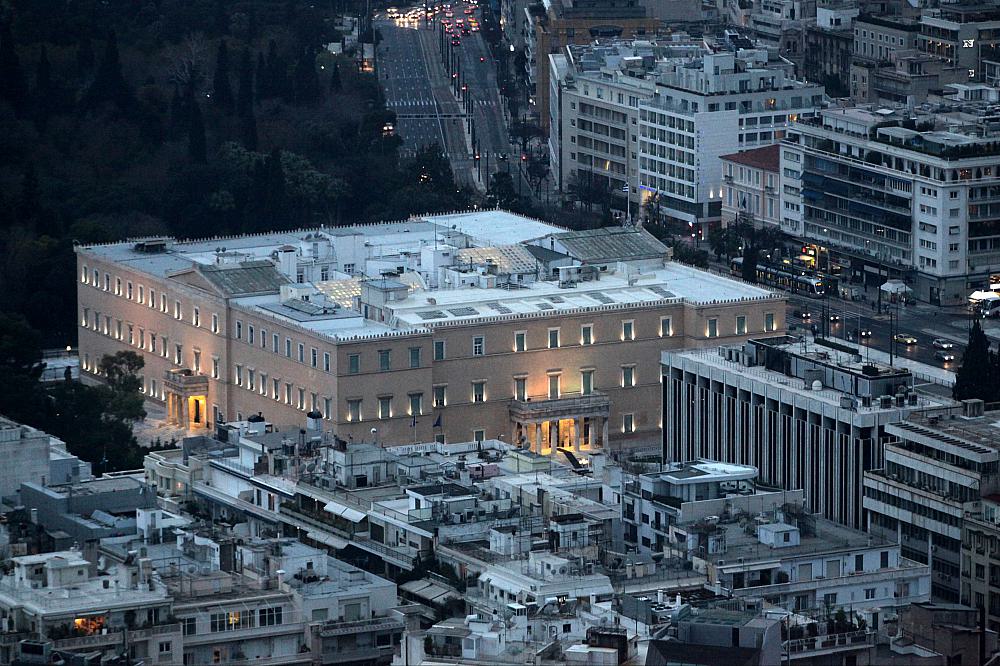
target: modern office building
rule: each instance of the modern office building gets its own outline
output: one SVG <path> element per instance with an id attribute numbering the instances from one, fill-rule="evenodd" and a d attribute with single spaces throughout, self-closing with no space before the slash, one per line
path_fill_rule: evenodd
<path id="1" fill-rule="evenodd" d="M 101 356 L 130 348 L 143 355 L 146 396 L 166 403 L 170 420 L 193 429 L 262 412 L 274 424 L 299 424 L 312 413 L 343 439 L 404 442 L 442 440 L 466 441 L 499 438 L 547 453 L 559 447 L 585 451 L 611 442 L 655 446 L 659 439 L 659 379 L 653 369 L 662 349 L 708 346 L 784 329 L 784 299 L 766 290 L 673 263 L 666 247 L 640 228 L 612 228 L 575 232 L 498 211 L 416 218 L 405 222 L 183 242 L 165 239 L 78 248 L 81 359 L 85 376 L 93 378 Z"/>
<path id="2" fill-rule="evenodd" d="M 697 227 L 707 239 L 707 225 L 720 222 L 722 201 L 722 155 L 779 142 L 792 122 L 811 116 L 824 99 L 824 86 L 795 79 L 791 62 L 773 52 L 734 35 L 713 43 L 698 57 L 669 59 L 658 64 L 657 95 L 651 100 L 639 103 L 639 186 L 644 198 L 656 194 L 665 217 Z"/>
<path id="3" fill-rule="evenodd" d="M 961 602 L 977 609 L 986 609 L 987 626 L 994 631 L 1000 631 L 1000 560 L 1000 501 L 1000 497 L 994 494 L 983 498 L 979 511 L 965 516 L 961 531 L 961 560 L 962 564 L 961 587 Z"/>
<path id="4" fill-rule="evenodd" d="M 852 354 L 786 336 L 751 340 L 741 347 L 663 353 L 663 457 L 668 463 L 702 458 L 756 467 L 759 471 L 757 486 L 804 491 L 807 511 L 855 528 L 865 526 L 862 504 L 864 471 L 883 468 L 887 424 L 899 422 L 907 413 L 930 404 L 912 391 L 912 378 L 909 371 L 859 359 Z"/>
<path id="5" fill-rule="evenodd" d="M 960 597 L 963 580 L 968 587 L 971 574 L 961 559 L 963 523 L 971 514 L 982 514 L 981 500 L 1000 491 L 1000 456 L 995 435 L 995 418 L 977 417 L 975 412 L 982 407 L 981 401 L 966 401 L 962 407 L 913 413 L 906 421 L 885 425 L 884 468 L 864 472 L 864 508 L 867 514 L 868 531 L 898 541 L 906 558 L 930 565 L 932 574 L 932 593 L 935 599 L 946 602 L 968 602 L 969 594 Z"/>
<path id="6" fill-rule="evenodd" d="M 917 113 L 875 108 L 832 108 L 821 111 L 817 118 L 800 120 L 782 142 L 782 229 L 801 240 L 829 248 L 848 269 L 850 278 L 880 285 L 888 277 L 904 278 L 912 287 L 918 299 L 941 305 L 965 304 L 968 292 L 985 284 L 990 274 L 1000 269 L 1000 233 L 996 222 L 1000 180 L 997 136 L 986 121 L 988 102 L 971 102 Z"/>

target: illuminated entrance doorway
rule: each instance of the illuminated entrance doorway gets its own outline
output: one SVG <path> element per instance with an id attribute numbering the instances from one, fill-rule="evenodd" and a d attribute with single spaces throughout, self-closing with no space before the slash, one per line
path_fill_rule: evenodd
<path id="1" fill-rule="evenodd" d="M 211 426 L 206 410 L 207 404 L 208 381 L 206 376 L 188 369 L 173 369 L 165 373 L 164 389 L 168 423 L 187 429 L 207 428 Z"/>

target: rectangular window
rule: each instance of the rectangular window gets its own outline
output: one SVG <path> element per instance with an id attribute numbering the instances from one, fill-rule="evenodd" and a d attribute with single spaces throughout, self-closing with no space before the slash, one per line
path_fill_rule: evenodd
<path id="1" fill-rule="evenodd" d="M 194 307 L 192 313 L 192 323 L 194 327 L 200 327 L 200 307 Z"/>
<path id="2" fill-rule="evenodd" d="M 237 320 L 235 323 L 235 337 L 238 341 L 243 339 L 243 325 L 242 321 Z"/>
<path id="3" fill-rule="evenodd" d="M 272 334 L 272 352 L 278 355 L 280 347 L 280 336 L 277 334 Z"/>
<path id="4" fill-rule="evenodd" d="M 259 618 L 258 625 L 262 627 L 280 625 L 283 623 L 282 612 L 282 607 L 267 608 L 263 608 L 258 610 Z"/>
<path id="5" fill-rule="evenodd" d="M 409 395 L 409 414 L 413 416 L 422 414 L 422 408 L 423 393 L 414 393 Z"/>
<path id="6" fill-rule="evenodd" d="M 485 353 L 485 345 L 484 336 L 474 336 L 472 343 L 472 356 L 483 356 Z"/>
<path id="7" fill-rule="evenodd" d="M 219 318 L 217 314 L 213 313 L 211 319 L 211 332 L 218 335 L 219 329 Z"/>
<path id="8" fill-rule="evenodd" d="M 179 300 L 175 300 L 174 307 L 174 318 L 178 320 L 182 318 L 181 304 Z"/>
<path id="9" fill-rule="evenodd" d="M 197 349 L 193 350 L 193 354 L 192 369 L 196 372 L 201 372 L 201 351 Z"/>
<path id="10" fill-rule="evenodd" d="M 243 369 L 240 364 L 235 365 L 234 379 L 234 383 L 238 386 L 243 386 Z"/>
<path id="11" fill-rule="evenodd" d="M 310 361 L 311 367 L 318 367 L 318 359 L 319 357 L 317 348 L 311 347 L 310 350 Z"/>
<path id="12" fill-rule="evenodd" d="M 292 391 L 293 387 L 291 383 L 286 383 L 284 387 L 284 402 L 287 406 L 292 404 Z"/>
<path id="13" fill-rule="evenodd" d="M 581 373 L 581 393 L 584 395 L 590 395 L 593 391 L 593 382 L 594 370 L 583 370 Z"/>
<path id="14" fill-rule="evenodd" d="M 622 429 L 623 433 L 634 433 L 634 415 L 630 413 L 626 414 L 623 414 Z"/>
<path id="15" fill-rule="evenodd" d="M 268 378 L 266 373 L 261 372 L 259 379 L 259 394 L 266 397 L 268 389 Z"/>
<path id="16" fill-rule="evenodd" d="M 150 289 L 149 293 L 148 306 L 150 308 L 155 308 L 156 297 L 155 290 Z"/>
<path id="17" fill-rule="evenodd" d="M 168 312 L 168 308 L 167 303 L 168 299 L 167 294 L 161 292 L 160 303 L 160 308 L 161 312 L 165 314 Z"/>
<path id="18" fill-rule="evenodd" d="M 526 401 L 527 397 L 526 392 L 526 378 L 522 377 L 514 378 L 514 399 L 520 401 Z"/>
<path id="19" fill-rule="evenodd" d="M 593 332 L 593 324 L 585 324 L 581 326 L 581 345 L 590 345 L 594 343 Z"/>
<path id="20" fill-rule="evenodd" d="M 712 318 L 708 320 L 707 331 L 707 337 L 711 338 L 718 337 L 718 318 Z"/>
<path id="21" fill-rule="evenodd" d="M 485 441 L 485 430 L 481 429 L 473 429 L 473 441 L 477 443 L 481 443 Z"/>
<path id="22" fill-rule="evenodd" d="M 378 352 L 379 356 L 379 367 L 381 371 L 389 371 L 391 368 L 391 350 L 381 350 Z"/>
<path id="23" fill-rule="evenodd" d="M 177 365 L 181 365 L 183 356 L 182 345 L 176 343 L 175 347 L 174 362 Z"/>
<path id="24" fill-rule="evenodd" d="M 297 343 L 297 359 L 299 363 L 305 363 L 305 347 L 303 343 Z"/>
<path id="25" fill-rule="evenodd" d="M 672 336 L 672 321 L 671 317 L 661 317 L 660 322 L 660 337 L 668 337 Z"/>
<path id="26" fill-rule="evenodd" d="M 485 382 L 481 381 L 477 382 L 472 382 L 472 401 L 478 403 L 485 401 Z"/>
<path id="27" fill-rule="evenodd" d="M 331 371 L 331 356 L 329 352 L 324 352 L 323 357 L 323 369 L 326 373 Z"/>
<path id="28" fill-rule="evenodd" d="M 556 374 L 548 375 L 548 395 L 549 399 L 558 399 L 560 396 L 560 375 Z"/>
<path id="29" fill-rule="evenodd" d="M 514 335 L 515 336 L 514 343 L 514 352 L 524 352 L 526 349 L 526 331 L 516 331 Z"/>
<path id="30" fill-rule="evenodd" d="M 621 368 L 622 374 L 622 387 L 627 388 L 635 387 L 635 366 L 624 366 Z"/>
<path id="31" fill-rule="evenodd" d="M 213 356 L 212 358 L 211 375 L 213 379 L 219 379 L 219 370 L 220 360 L 218 356 Z"/>
<path id="32" fill-rule="evenodd" d="M 409 348 L 409 358 L 410 368 L 419 368 L 421 365 L 421 349 L 418 347 Z"/>
<path id="33" fill-rule="evenodd" d="M 745 315 L 738 315 L 736 319 L 736 335 L 745 335 L 747 331 L 747 321 Z"/>
<path id="34" fill-rule="evenodd" d="M 273 400 L 278 401 L 280 400 L 280 380 L 276 378 L 272 380 L 272 396 Z"/>
<path id="35" fill-rule="evenodd" d="M 433 406 L 436 408 L 441 408 L 445 407 L 447 398 L 446 393 L 446 386 L 437 386 L 433 388 Z"/>
<path id="36" fill-rule="evenodd" d="M 360 354 L 350 354 L 348 357 L 348 374 L 360 374 Z"/>
<path id="37" fill-rule="evenodd" d="M 255 370 L 252 368 L 248 368 L 246 372 L 246 388 L 251 391 L 255 390 L 256 384 Z"/>
<path id="38" fill-rule="evenodd" d="M 292 358 L 292 340 L 286 336 L 284 343 L 284 355 L 288 358 Z"/>
<path id="39" fill-rule="evenodd" d="M 305 390 L 302 388 L 298 388 L 297 393 L 297 400 L 296 405 L 299 410 L 305 410 Z"/>
<path id="40" fill-rule="evenodd" d="M 378 415 L 378 419 L 388 419 L 392 417 L 391 403 L 392 399 L 391 396 L 378 397 L 378 406 L 379 404 Z"/>
<path id="41" fill-rule="evenodd" d="M 196 632 L 196 618 L 194 617 L 182 618 L 182 634 L 186 636 L 189 635 L 194 635 Z"/>
<path id="42" fill-rule="evenodd" d="M 328 397 L 323 397 L 323 407 L 324 405 L 323 413 L 325 420 L 331 420 L 333 416 L 332 411 L 332 399 Z"/>
<path id="43" fill-rule="evenodd" d="M 267 345 L 267 333 L 266 329 L 261 328 L 259 333 L 260 345 L 261 349 L 266 349 Z"/>
<path id="44" fill-rule="evenodd" d="M 252 324 L 248 324 L 247 329 L 247 343 L 251 345 L 255 344 L 255 328 Z"/>
<path id="45" fill-rule="evenodd" d="M 549 328 L 548 331 L 548 348 L 552 349 L 559 348 L 560 344 L 560 328 Z"/>
<path id="46" fill-rule="evenodd" d="M 622 322 L 622 341 L 631 341 L 635 339 L 634 330 L 634 320 L 626 320 Z"/>
<path id="47" fill-rule="evenodd" d="M 446 357 L 445 340 L 434 340 L 434 360 L 437 361 L 444 360 Z"/>
<path id="48" fill-rule="evenodd" d="M 132 301 L 133 295 L 133 284 L 130 280 L 126 285 L 126 298 Z"/>
<path id="49" fill-rule="evenodd" d="M 765 313 L 765 331 L 772 332 L 776 330 L 775 323 L 775 317 L 774 313 Z"/>
<path id="50" fill-rule="evenodd" d="M 122 281 L 120 277 L 115 277 L 115 290 L 114 292 L 116 296 L 122 296 Z"/>

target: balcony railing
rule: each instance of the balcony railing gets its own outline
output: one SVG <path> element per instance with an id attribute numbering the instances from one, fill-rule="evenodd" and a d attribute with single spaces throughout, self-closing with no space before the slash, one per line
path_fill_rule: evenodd
<path id="1" fill-rule="evenodd" d="M 809 658 L 816 656 L 816 654 L 858 649 L 875 645 L 875 632 L 862 630 L 857 631 L 788 640 L 783 643 L 784 651 L 790 659 Z"/>
<path id="2" fill-rule="evenodd" d="M 532 397 L 525 400 L 512 400 L 510 404 L 510 414 L 516 418 L 570 418 L 576 416 L 601 416 L 608 417 L 610 413 L 610 398 L 605 394 L 596 391 L 589 394 L 562 394 L 559 398 Z"/>

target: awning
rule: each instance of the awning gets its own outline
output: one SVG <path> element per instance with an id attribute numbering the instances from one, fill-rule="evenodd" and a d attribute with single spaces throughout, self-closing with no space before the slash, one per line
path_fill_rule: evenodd
<path id="1" fill-rule="evenodd" d="M 349 507 L 341 503 L 334 501 L 329 501 L 324 507 L 325 511 L 329 512 L 335 515 L 343 518 L 351 522 L 357 523 L 363 520 L 366 516 L 366 514 L 358 510 Z"/>
<path id="2" fill-rule="evenodd" d="M 305 535 L 310 539 L 337 549 L 341 549 L 345 548 L 349 545 L 347 541 L 338 537 L 327 533 L 316 531 L 310 531 Z"/>
<path id="3" fill-rule="evenodd" d="M 778 568 L 782 565 L 779 561 L 769 561 L 765 562 L 749 563 L 746 564 L 734 563 L 721 566 L 717 568 L 726 572 L 741 572 L 760 571 Z"/>
<path id="4" fill-rule="evenodd" d="M 978 301 L 990 301 L 1000 299 L 1000 295 L 993 291 L 976 291 L 969 295 L 969 300 Z"/>
<path id="5" fill-rule="evenodd" d="M 452 599 L 461 599 L 462 597 L 457 593 L 440 584 L 434 582 L 427 579 L 421 579 L 408 582 L 399 586 L 399 589 L 430 603 L 439 604 L 443 604 Z"/>
<path id="6" fill-rule="evenodd" d="M 892 294 L 899 294 L 907 292 L 912 290 L 902 281 L 900 280 L 889 280 L 880 286 L 882 291 Z"/>

